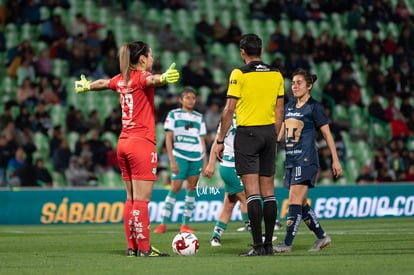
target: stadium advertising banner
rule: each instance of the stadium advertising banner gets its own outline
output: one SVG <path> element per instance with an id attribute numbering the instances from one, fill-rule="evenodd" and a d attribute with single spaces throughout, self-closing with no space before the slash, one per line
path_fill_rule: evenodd
<path id="1" fill-rule="evenodd" d="M 6 190 L 0 191 L 0 224 L 72 224 L 95 223 L 122 223 L 125 197 L 125 191 L 117 189 L 92 189 L 37 190 Z M 328 186 L 318 187 L 309 191 L 309 201 L 318 216 L 322 219 L 393 217 L 414 217 L 414 185 L 368 185 L 366 186 Z M 215 221 L 222 206 L 224 190 L 211 187 L 205 187 L 196 189 L 196 202 L 192 220 L 196 222 Z M 149 205 L 151 223 L 161 223 L 161 213 L 167 190 L 154 190 L 152 200 Z M 279 217 L 282 221 L 286 218 L 288 207 L 288 190 L 280 188 L 275 188 L 276 196 L 279 203 Z M 171 216 L 171 222 L 180 222 L 182 217 L 185 191 L 181 191 L 178 197 Z M 231 221 L 240 221 L 242 216 L 237 206 L 231 217 Z"/>

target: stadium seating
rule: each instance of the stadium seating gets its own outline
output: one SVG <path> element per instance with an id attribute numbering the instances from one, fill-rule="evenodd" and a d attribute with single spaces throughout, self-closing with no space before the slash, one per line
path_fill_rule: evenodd
<path id="1" fill-rule="evenodd" d="M 105 172 L 101 181 L 100 180 L 100 185 L 101 183 L 102 187 L 111 188 L 115 188 L 124 187 L 124 184 L 121 175 L 118 173 L 113 171 L 113 170 L 109 170 Z"/>
<path id="2" fill-rule="evenodd" d="M 104 140 L 109 140 L 110 144 L 111 142 L 112 149 L 114 149 L 116 151 L 118 139 L 118 137 L 115 133 L 107 131 L 106 131 L 101 135 L 101 139 Z"/>
<path id="3" fill-rule="evenodd" d="M 48 137 L 43 134 L 39 132 L 35 132 L 33 135 L 33 141 L 37 149 L 38 157 L 41 157 L 46 163 L 49 158 L 49 153 L 50 155 L 49 148 L 49 141 Z"/>
<path id="4" fill-rule="evenodd" d="M 278 24 L 281 28 L 282 32 L 287 37 L 292 29 L 301 37 L 310 28 L 315 38 L 328 29 L 332 35 L 345 36 L 350 46 L 354 49 L 354 41 L 357 34 L 356 30 L 348 30 L 346 14 L 333 13 L 324 16 L 325 20 L 318 22 L 310 20 L 304 22 L 290 19 L 286 14 L 282 14 L 282 19 L 277 22 L 269 19 L 262 21 L 249 19 L 248 1 L 228 0 L 209 1 L 201 0 L 196 1 L 198 8 L 190 11 L 183 9 L 176 10 L 148 8 L 142 1 L 129 1 L 131 5 L 128 16 L 118 10 L 117 1 L 112 1 L 113 7 L 102 6 L 102 1 L 86 0 L 71 0 L 71 9 L 54 8 L 53 13 L 60 14 L 64 25 L 69 26 L 76 13 L 81 12 L 90 20 L 103 25 L 99 32 L 100 36 L 104 37 L 109 29 L 113 29 L 118 45 L 131 40 L 142 40 L 148 42 L 156 54 L 160 56 L 163 68 L 168 67 L 174 60 L 181 68 L 195 52 L 183 50 L 176 53 L 162 51 L 157 38 L 158 30 L 168 22 L 175 22 L 172 27 L 184 37 L 192 40 L 194 32 L 194 26 L 200 19 L 202 13 L 206 13 L 209 22 L 213 22 L 215 16 L 219 16 L 224 24 L 228 25 L 234 17 L 244 33 L 253 32 L 261 36 L 265 45 Z M 102 122 L 112 109 L 119 106 L 119 97 L 114 93 L 87 94 L 77 95 L 73 92 L 74 78 L 69 76 L 69 63 L 63 60 L 53 59 L 53 73 L 61 77 L 66 86 L 68 95 L 67 106 L 51 106 L 52 125 L 64 125 L 68 105 L 75 105 L 86 117 L 93 108 L 99 111 Z M 335 120 L 351 122 L 351 129 L 370 134 L 370 143 L 374 140 L 390 140 L 390 125 L 371 121 L 367 112 L 367 107 L 371 102 L 372 89 L 366 85 L 366 74 L 359 61 L 352 63 L 354 75 L 361 88 L 361 99 L 363 107 L 353 106 L 347 108 L 339 104 L 334 104 L 332 115 Z M 372 157 L 371 145 L 365 141 L 356 143 L 351 140 L 350 133 L 342 133 L 349 160 L 345 167 L 346 182 L 352 182 L 359 172 L 360 166 Z M 227 45 L 215 42 L 209 45 L 209 57 L 215 56 L 225 61 L 226 69 L 212 67 L 211 71 L 215 82 L 226 85 L 229 68 L 240 65 L 240 56 L 238 46 L 234 44 Z M 26 38 L 31 42 L 36 54 L 49 47 L 45 42 L 36 40 L 41 26 L 33 26 L 27 23 L 18 27 L 17 24 L 9 23 L 5 27 L 6 45 L 8 49 L 15 47 Z M 319 80 L 315 83 L 312 94 L 318 100 L 323 99 L 322 91 L 339 65 L 326 62 L 318 63 L 311 62 L 311 70 L 317 74 Z M 0 113 L 2 113 L 4 103 L 8 100 L 15 99 L 16 81 L 6 75 L 1 80 Z M 402 27 L 393 22 L 380 23 L 380 37 L 384 38 L 389 31 L 398 39 Z M 49 156 L 47 137 L 35 132 L 34 137 L 39 156 Z M 393 60 L 391 56 L 381 58 L 381 68 L 385 70 L 393 66 Z M 116 175 L 104 175 L 105 186 L 113 187 Z M 72 149 L 79 136 L 77 133 L 66 133 Z M 42 20 L 46 20 L 51 16 L 49 8 L 42 6 L 40 10 Z M 161 124 L 157 124 L 157 134 L 158 141 L 164 140 L 165 134 Z M 269 64 L 277 55 L 264 51 L 262 58 Z M 203 86 L 199 91 L 204 103 L 211 90 Z M 101 138 L 108 138 L 113 146 L 116 145 L 116 137 L 105 132 Z M 178 85 L 169 86 L 169 92 L 177 93 L 182 88 Z M 414 1 L 405 1 L 410 11 L 414 13 Z M 368 40 L 374 36 L 372 31 L 366 30 L 364 34 Z M 284 159 L 278 154 L 277 167 L 282 167 Z M 54 173 L 54 179 L 63 183 L 62 175 Z M 380 98 L 384 109 L 387 104 L 387 99 Z M 0 55 L 0 61 L 5 61 L 7 55 L 4 53 Z M 414 149 L 414 143 L 411 139 L 406 145 Z M 156 106 L 163 101 L 161 97 L 156 97 Z M 391 3 L 394 8 L 399 0 L 392 0 Z M 13 115 L 17 116 L 18 108 L 13 108 Z M 286 78 L 285 85 L 289 87 L 290 80 Z M 324 184 L 333 184 L 328 180 L 324 180 Z M 397 100 L 397 106 L 401 105 L 401 100 Z M 45 166 L 52 167 L 46 160 Z M 156 149 L 161 149 L 158 143 Z M 278 175 L 284 174 L 279 170 Z M 346 183 L 341 179 L 340 184 Z M 280 183 L 280 176 L 276 182 Z"/>

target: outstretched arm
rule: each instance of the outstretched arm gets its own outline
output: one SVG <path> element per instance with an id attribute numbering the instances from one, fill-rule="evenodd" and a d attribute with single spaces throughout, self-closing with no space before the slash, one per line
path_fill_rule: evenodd
<path id="1" fill-rule="evenodd" d="M 93 91 L 104 90 L 109 89 L 109 79 L 99 79 L 90 83 L 90 90 Z"/>
<path id="2" fill-rule="evenodd" d="M 75 89 L 76 93 L 78 93 L 90 91 L 95 91 L 109 89 L 109 79 L 99 79 L 92 82 L 87 80 L 85 75 L 82 74 L 80 80 L 76 81 L 75 82 Z"/>
<path id="3" fill-rule="evenodd" d="M 180 76 L 178 71 L 175 68 L 176 63 L 172 63 L 168 69 L 167 70 L 167 71 L 162 74 L 156 74 L 149 77 L 147 79 L 148 86 L 153 87 L 163 86 L 164 85 L 168 83 L 174 83 L 178 81 Z"/>

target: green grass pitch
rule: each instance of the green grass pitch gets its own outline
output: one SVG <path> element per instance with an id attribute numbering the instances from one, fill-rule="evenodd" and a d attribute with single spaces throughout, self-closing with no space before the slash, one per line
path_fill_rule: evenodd
<path id="1" fill-rule="evenodd" d="M 237 232 L 237 228 L 243 225 L 239 222 L 231 222 L 222 238 L 222 247 L 210 247 L 209 240 L 214 223 L 192 223 L 200 242 L 200 249 L 197 255 L 190 257 L 172 255 L 171 241 L 179 230 L 179 224 L 168 224 L 166 233 L 161 235 L 151 234 L 151 243 L 161 250 L 171 253 L 171 257 L 163 258 L 128 258 L 124 256 L 126 243 L 122 224 L 111 225 L 105 224 L 72 225 L 0 226 L 0 274 L 339 274 L 414 274 L 414 220 L 410 218 L 386 218 L 382 219 L 339 220 L 322 220 L 321 223 L 332 239 L 332 246 L 316 253 L 306 251 L 312 246 L 315 236 L 302 224 L 294 242 L 292 253 L 263 257 L 239 257 L 238 254 L 249 249 L 250 237 L 247 232 Z M 274 233 L 279 238 L 275 243 L 283 239 L 285 233 L 283 229 Z M 157 225 L 153 223 L 152 230 Z"/>

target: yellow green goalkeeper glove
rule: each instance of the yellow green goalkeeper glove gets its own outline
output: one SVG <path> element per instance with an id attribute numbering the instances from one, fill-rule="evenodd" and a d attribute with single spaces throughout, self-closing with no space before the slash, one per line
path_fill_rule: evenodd
<path id="1" fill-rule="evenodd" d="M 76 93 L 86 92 L 90 90 L 90 81 L 87 80 L 85 76 L 82 73 L 81 78 L 79 81 L 75 81 L 75 89 Z"/>
<path id="2" fill-rule="evenodd" d="M 174 83 L 178 81 L 179 77 L 179 73 L 175 68 L 176 63 L 172 63 L 166 72 L 163 73 L 160 78 L 160 82 L 163 84 L 170 83 Z"/>

